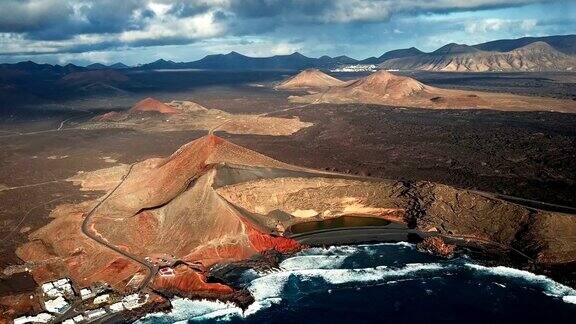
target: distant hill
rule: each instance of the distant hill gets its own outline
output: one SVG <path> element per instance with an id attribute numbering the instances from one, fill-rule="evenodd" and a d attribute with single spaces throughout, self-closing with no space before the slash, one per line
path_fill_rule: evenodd
<path id="1" fill-rule="evenodd" d="M 86 68 L 90 70 L 97 70 L 105 69 L 109 68 L 105 65 L 100 63 L 95 63 L 93 64 L 87 65 Z"/>
<path id="2" fill-rule="evenodd" d="M 525 37 L 517 39 L 509 39 L 492 41 L 472 46 L 484 51 L 490 51 L 507 52 L 537 42 L 543 42 L 548 44 L 558 51 L 570 55 L 576 55 L 576 35 L 563 35 L 559 36 L 535 37 Z"/>
<path id="3" fill-rule="evenodd" d="M 190 62 L 177 62 L 162 59 L 135 67 L 133 69 L 144 70 L 183 69 L 232 70 L 242 71 L 251 70 L 303 70 L 311 68 L 330 70 L 348 65 L 363 64 L 377 65 L 383 69 L 474 72 L 485 71 L 576 71 L 576 35 L 559 35 L 543 37 L 528 37 L 499 40 L 473 45 L 449 43 L 432 52 L 426 53 L 414 47 L 389 51 L 378 57 L 370 57 L 362 60 L 358 60 L 345 56 L 330 57 L 325 55 L 317 58 L 309 57 L 297 52 L 287 55 L 277 55 L 269 57 L 251 57 L 233 51 L 227 54 L 218 54 L 208 55 L 199 60 Z M 122 62 L 110 65 L 95 63 L 84 68 L 71 64 L 63 66 L 59 65 L 41 64 L 28 61 L 14 64 L 0 64 L 0 73 L 5 75 L 23 72 L 32 73 L 45 72 L 59 75 L 88 70 L 107 70 L 132 69 Z"/>
<path id="4" fill-rule="evenodd" d="M 378 57 L 371 57 L 364 60 L 358 61 L 359 64 L 379 64 L 387 60 L 392 59 L 406 57 L 423 54 L 425 53 L 414 47 L 389 51 Z"/>
<path id="5" fill-rule="evenodd" d="M 227 54 L 221 54 L 209 55 L 197 61 L 176 63 L 172 61 L 160 60 L 140 66 L 139 69 L 200 69 L 223 70 L 298 70 L 310 68 L 331 68 L 345 64 L 354 64 L 357 60 L 344 56 L 333 57 L 325 56 L 318 58 L 311 58 L 303 55 L 297 52 L 289 55 L 278 55 L 270 57 L 251 57 L 235 52 L 231 52 Z"/>
<path id="6" fill-rule="evenodd" d="M 137 69 L 155 70 L 158 69 L 171 69 L 186 68 L 181 65 L 186 64 L 184 63 L 177 63 L 172 61 L 161 59 L 158 60 L 150 63 L 149 63 L 138 66 Z"/>
<path id="7" fill-rule="evenodd" d="M 569 55 L 559 51 L 549 44 L 543 41 L 535 41 L 523 46 L 504 52 L 480 49 L 481 48 L 510 48 L 513 44 L 508 44 L 473 46 L 452 43 L 444 46 L 433 52 L 412 56 L 387 60 L 380 64 L 379 68 L 391 70 L 416 70 L 439 71 L 465 72 L 500 71 L 569 71 L 576 70 L 576 56 Z"/>
<path id="8" fill-rule="evenodd" d="M 466 54 L 477 53 L 481 51 L 469 45 L 462 44 L 450 43 L 439 48 L 431 53 L 429 54 L 436 55 L 453 55 Z"/>
<path id="9" fill-rule="evenodd" d="M 570 70 L 574 64 L 572 56 L 576 51 L 576 34 L 567 36 L 529 37 L 513 40 L 502 40 L 474 45 L 469 45 L 452 43 L 445 45 L 430 53 L 425 53 L 414 47 L 389 51 L 378 57 L 372 57 L 359 61 L 346 56 L 331 57 L 323 56 L 316 58 L 307 57 L 297 52 L 289 55 L 279 55 L 268 57 L 251 57 L 235 52 L 224 54 L 209 55 L 197 61 L 189 62 L 175 62 L 162 59 L 139 67 L 146 70 L 163 69 L 198 69 L 221 70 L 302 70 L 310 68 L 325 69 L 332 69 L 343 65 L 362 64 L 375 64 L 384 69 L 404 69 L 442 71 L 557 71 Z M 549 48 L 543 47 L 541 43 L 547 44 Z M 534 46 L 528 46 L 536 43 L 540 45 Z"/>
<path id="10" fill-rule="evenodd" d="M 39 64 L 32 61 L 25 61 L 21 62 L 12 64 L 5 63 L 0 65 L 0 74 L 4 70 L 18 71 L 22 72 L 33 73 L 43 73 L 62 74 L 66 74 L 74 72 L 83 71 L 87 69 L 79 66 L 72 64 L 63 65 Z"/>
<path id="11" fill-rule="evenodd" d="M 130 67 L 122 63 L 119 62 L 108 66 L 100 63 L 96 63 L 86 66 L 87 69 L 91 70 L 95 70 L 114 69 L 125 69 Z"/>

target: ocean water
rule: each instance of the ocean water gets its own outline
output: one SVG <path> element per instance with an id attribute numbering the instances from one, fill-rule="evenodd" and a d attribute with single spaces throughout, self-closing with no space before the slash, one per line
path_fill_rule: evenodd
<path id="1" fill-rule="evenodd" d="M 462 322 L 473 323 L 523 322 L 527 323 L 564 321 L 576 324 L 576 290 L 558 283 L 547 277 L 507 267 L 488 267 L 480 265 L 465 257 L 451 260 L 445 260 L 417 251 L 413 245 L 406 243 L 383 243 L 307 249 L 282 261 L 280 270 L 264 273 L 248 270 L 243 273 L 239 282 L 251 291 L 256 301 L 244 311 L 233 304 L 201 300 L 174 299 L 172 312 L 150 314 L 141 319 L 140 323 L 208 322 L 253 323 L 363 323 L 381 322 L 412 323 Z"/>

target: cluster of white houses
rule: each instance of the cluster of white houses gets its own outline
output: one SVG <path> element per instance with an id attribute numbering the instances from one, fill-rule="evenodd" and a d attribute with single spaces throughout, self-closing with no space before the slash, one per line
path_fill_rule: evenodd
<path id="1" fill-rule="evenodd" d="M 92 321 L 102 317 L 126 310 L 130 310 L 138 308 L 145 304 L 148 300 L 148 295 L 141 295 L 136 293 L 119 298 L 112 298 L 109 293 L 104 293 L 105 289 L 101 287 L 95 288 L 81 288 L 78 296 L 75 292 L 71 282 L 67 277 L 59 280 L 44 283 L 41 287 L 42 293 L 42 302 L 46 312 L 41 313 L 34 316 L 25 316 L 14 319 L 14 324 L 35 323 L 47 323 L 52 322 L 59 316 L 68 312 L 72 307 L 72 303 L 77 302 L 80 296 L 80 303 L 85 302 L 87 305 L 98 308 L 84 311 L 71 318 L 66 319 L 63 323 L 68 324 L 72 324 Z M 90 304 L 89 299 L 93 299 Z"/>

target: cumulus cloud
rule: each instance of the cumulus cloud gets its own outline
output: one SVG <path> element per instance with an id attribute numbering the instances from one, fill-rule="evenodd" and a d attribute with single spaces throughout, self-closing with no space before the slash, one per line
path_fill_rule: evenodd
<path id="1" fill-rule="evenodd" d="M 344 25 L 359 26 L 389 21 L 395 16 L 413 16 L 474 10 L 520 6 L 541 2 L 563 2 L 567 0 L 350 0 L 1 0 L 0 12 L 9 14 L 0 15 L 0 54 L 75 53 L 108 49 L 163 45 L 188 44 L 204 40 L 225 37 L 241 37 L 257 35 L 268 36 L 280 29 L 288 29 L 297 26 L 339 26 Z M 536 26 L 536 22 L 529 20 L 510 21 L 494 20 L 470 22 L 465 29 L 470 32 L 487 32 L 491 30 L 506 28 L 520 28 L 527 31 Z M 284 49 L 271 47 L 270 51 L 283 52 L 287 47 L 282 45 Z"/>
<path id="2" fill-rule="evenodd" d="M 491 19 L 487 19 L 476 21 L 467 22 L 465 25 L 465 31 L 471 34 L 494 32 L 506 30 L 520 31 L 525 32 L 531 31 L 537 24 L 537 20 L 533 19 L 516 20 L 504 19 L 493 18 Z"/>
<path id="3" fill-rule="evenodd" d="M 147 25 L 142 29 L 122 32 L 118 36 L 119 41 L 126 44 L 140 44 L 153 45 L 177 42 L 180 41 L 187 41 L 204 38 L 208 38 L 222 35 L 226 31 L 226 26 L 218 17 L 217 11 L 209 11 L 185 17 L 179 17 L 168 14 L 173 6 L 166 4 L 152 3 L 148 5 L 155 14 L 154 17 L 150 19 Z"/>

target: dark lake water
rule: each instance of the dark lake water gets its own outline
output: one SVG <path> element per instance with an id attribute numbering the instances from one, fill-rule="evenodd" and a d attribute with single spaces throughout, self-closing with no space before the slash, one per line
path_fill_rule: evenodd
<path id="1" fill-rule="evenodd" d="M 313 231 L 340 228 L 371 226 L 388 226 L 391 222 L 386 220 L 372 217 L 350 216 L 343 216 L 335 218 L 318 221 L 314 221 L 295 224 L 289 227 L 288 231 L 294 234 L 304 233 Z"/>
<path id="2" fill-rule="evenodd" d="M 282 261 L 280 270 L 268 273 L 261 273 L 250 270 L 244 272 L 237 283 L 249 288 L 257 301 L 244 311 L 234 305 L 219 302 L 173 299 L 174 310 L 167 314 L 152 314 L 142 319 L 141 323 L 206 322 L 257 323 L 370 323 L 379 322 L 412 323 L 464 322 L 469 323 L 533 323 L 537 322 L 554 323 L 573 323 L 576 316 L 576 290 L 556 282 L 546 277 L 507 267 L 488 267 L 478 264 L 466 257 L 450 260 L 445 260 L 417 251 L 413 245 L 406 243 L 383 243 L 362 245 L 307 249 Z"/>

